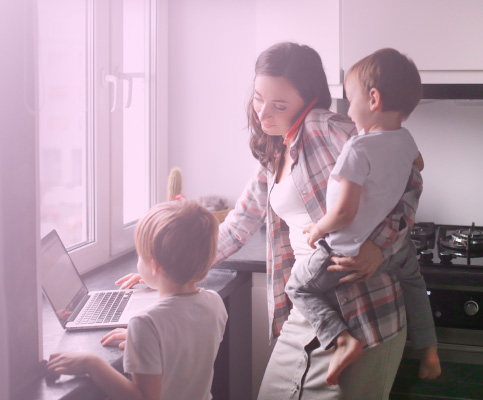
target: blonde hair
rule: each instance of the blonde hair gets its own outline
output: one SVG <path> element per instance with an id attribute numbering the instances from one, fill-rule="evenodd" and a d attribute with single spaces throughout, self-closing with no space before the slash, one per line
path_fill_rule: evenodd
<path id="1" fill-rule="evenodd" d="M 417 68 L 412 60 L 394 49 L 388 48 L 384 48 L 373 53 L 354 64 L 349 70 L 345 78 L 345 82 L 352 74 L 357 77 L 362 88 L 368 92 L 373 88 L 377 89 L 381 93 L 382 111 L 397 111 L 401 113 L 404 119 L 408 117 L 420 101 L 422 93 L 421 79 Z"/>
<path id="2" fill-rule="evenodd" d="M 179 284 L 201 281 L 208 272 L 216 255 L 218 235 L 218 223 L 214 216 L 202 206 L 194 201 L 182 200 L 160 203 L 151 208 L 137 224 L 135 232 L 135 245 L 139 256 L 146 260 L 154 259 L 171 280 Z"/>

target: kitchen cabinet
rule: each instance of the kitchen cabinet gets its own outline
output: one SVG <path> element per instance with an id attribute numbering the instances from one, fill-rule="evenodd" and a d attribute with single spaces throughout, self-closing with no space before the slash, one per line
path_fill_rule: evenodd
<path id="1" fill-rule="evenodd" d="M 251 274 L 251 306 L 250 310 L 251 314 L 251 368 L 252 374 L 251 399 L 256 400 L 267 364 L 276 341 L 269 342 L 269 325 L 267 301 L 266 255 L 266 229 L 263 228 L 252 236 L 242 248 L 216 267 L 217 268 L 225 268 Z M 249 396 L 245 398 L 249 400 Z"/>
<path id="2" fill-rule="evenodd" d="M 483 53 L 481 46 L 483 39 L 483 4 L 481 0 L 448 1 L 432 0 L 394 0 L 390 1 L 380 0 L 341 0 L 341 19 L 342 67 L 345 71 L 358 60 L 376 50 L 386 47 L 393 47 L 406 54 L 413 59 L 420 71 L 423 83 L 483 83 Z"/>
<path id="3" fill-rule="evenodd" d="M 269 343 L 269 322 L 267 300 L 267 280 L 265 272 L 254 272 L 252 275 L 252 290 L 251 294 L 252 304 L 252 399 L 256 400 L 267 364 L 270 358 L 276 339 Z"/>

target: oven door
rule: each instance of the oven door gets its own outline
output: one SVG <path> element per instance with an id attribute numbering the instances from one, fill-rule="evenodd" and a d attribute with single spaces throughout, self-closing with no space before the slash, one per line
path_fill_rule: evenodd
<path id="1" fill-rule="evenodd" d="M 442 372 L 440 376 L 433 380 L 423 380 L 418 377 L 419 363 L 419 355 L 407 345 L 390 396 L 390 400 L 425 399 L 442 399 L 458 399 L 479 400 L 483 399 L 483 348 L 478 346 L 472 346 L 457 344 L 438 343 L 438 352 L 441 362 Z"/>
<path id="2" fill-rule="evenodd" d="M 480 300 L 474 295 L 481 295 L 480 289 L 469 291 L 465 288 L 458 288 L 433 290 L 429 288 L 431 307 L 435 316 L 436 332 L 438 339 L 438 353 L 441 361 L 442 373 L 439 377 L 433 380 L 423 380 L 418 377 L 419 361 L 419 353 L 412 350 L 409 342 L 405 349 L 401 363 L 390 396 L 390 400 L 415 399 L 458 399 L 479 400 L 483 399 L 483 330 L 480 323 L 481 315 L 476 314 L 469 320 L 464 308 L 467 301 Z"/>

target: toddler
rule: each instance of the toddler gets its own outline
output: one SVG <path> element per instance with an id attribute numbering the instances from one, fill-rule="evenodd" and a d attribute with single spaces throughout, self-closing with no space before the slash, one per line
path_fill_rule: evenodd
<path id="1" fill-rule="evenodd" d="M 153 207 L 138 223 L 135 234 L 136 249 L 138 254 L 138 271 L 145 283 L 159 292 L 160 298 L 157 303 L 129 321 L 124 358 L 124 371 L 132 375 L 131 381 L 96 355 L 83 353 L 53 354 L 46 366 L 53 375 L 67 374 L 89 374 L 95 383 L 112 399 L 167 399 L 188 400 L 197 399 L 208 400 L 212 398 L 210 391 L 213 378 L 213 367 L 228 317 L 223 301 L 216 292 L 197 288 L 196 284 L 207 275 L 217 251 L 218 223 L 212 214 L 193 201 L 180 200 L 163 203 Z"/>
<path id="2" fill-rule="evenodd" d="M 308 235 L 308 243 L 317 250 L 294 270 L 286 286 L 286 291 L 293 303 L 314 327 L 321 346 L 327 349 L 335 345 L 335 351 L 330 363 L 326 380 L 328 384 L 337 384 L 339 376 L 343 369 L 359 358 L 365 346 L 359 339 L 370 342 L 350 335 L 339 314 L 326 303 L 323 293 L 338 285 L 341 274 L 327 271 L 332 255 L 356 256 L 361 245 L 397 204 L 404 192 L 413 165 L 422 170 L 423 160 L 411 135 L 401 124 L 415 108 L 421 98 L 421 83 L 419 74 L 413 62 L 394 49 L 382 49 L 357 62 L 349 71 L 345 80 L 345 89 L 350 105 L 348 114 L 356 125 L 359 135 L 350 139 L 344 146 L 331 173 L 327 187 L 327 212 L 324 217 L 304 230 Z M 419 375 L 423 378 L 435 378 L 441 372 L 437 349 L 437 342 L 431 310 L 424 280 L 421 276 L 414 246 L 406 242 L 411 250 L 398 252 L 379 267 L 378 272 L 385 271 L 396 273 L 404 293 L 408 319 L 408 331 L 414 348 L 423 350 Z"/>

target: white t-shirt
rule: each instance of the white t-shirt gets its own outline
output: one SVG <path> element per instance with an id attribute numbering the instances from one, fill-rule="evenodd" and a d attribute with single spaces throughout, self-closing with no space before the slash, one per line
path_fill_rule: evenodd
<path id="1" fill-rule="evenodd" d="M 191 400 L 195 399 L 206 400 L 212 399 L 210 391 L 213 378 L 213 366 L 224 332 L 227 319 L 227 313 L 222 299 L 215 291 L 200 289 L 199 293 L 188 296 L 173 296 L 159 300 L 155 305 L 129 321 L 124 359 L 124 371 L 129 373 L 152 374 L 162 374 L 161 400 Z"/>
<path id="2" fill-rule="evenodd" d="M 307 244 L 307 235 L 303 233 L 303 229 L 313 222 L 312 221 L 304 204 L 297 192 L 297 190 L 291 174 L 283 179 L 280 183 L 274 185 L 270 193 L 270 206 L 278 216 L 286 222 L 289 228 L 289 237 L 291 246 L 294 252 L 294 257 L 298 260 L 305 256 L 312 254 L 314 250 Z"/>
<path id="3" fill-rule="evenodd" d="M 351 256 L 358 255 L 360 246 L 392 210 L 401 198 L 407 185 L 413 162 L 418 155 L 418 148 L 408 129 L 402 128 L 397 130 L 373 133 L 366 133 L 362 132 L 357 136 L 351 138 L 344 146 L 330 175 L 327 188 L 327 207 L 329 211 L 337 199 L 339 182 L 338 178 L 343 177 L 362 186 L 361 196 L 357 215 L 350 225 L 326 236 L 326 241 L 335 253 Z"/>

